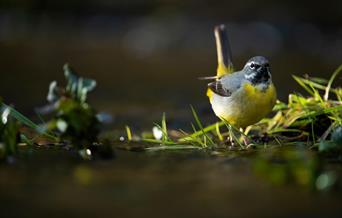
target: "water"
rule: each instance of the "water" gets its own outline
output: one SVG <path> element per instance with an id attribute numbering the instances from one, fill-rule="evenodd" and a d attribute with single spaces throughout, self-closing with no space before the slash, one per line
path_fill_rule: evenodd
<path id="1" fill-rule="evenodd" d="M 290 185 L 281 187 L 272 185 L 263 178 L 254 173 L 251 158 L 235 156 L 233 153 L 225 157 L 217 157 L 204 152 L 176 152 L 146 153 L 117 150 L 116 158 L 108 161 L 100 160 L 89 162 L 81 161 L 76 155 L 69 151 L 50 149 L 45 148 L 34 151 L 31 155 L 24 157 L 13 166 L 0 165 L 0 201 L 2 217 L 34 217 L 41 216 L 58 217 L 62 216 L 67 217 L 75 216 L 84 217 L 103 216 L 136 217 L 223 217 L 231 216 L 256 217 L 287 217 L 291 216 L 312 217 L 338 217 L 342 200 L 339 194 L 314 192 L 304 188 Z"/>

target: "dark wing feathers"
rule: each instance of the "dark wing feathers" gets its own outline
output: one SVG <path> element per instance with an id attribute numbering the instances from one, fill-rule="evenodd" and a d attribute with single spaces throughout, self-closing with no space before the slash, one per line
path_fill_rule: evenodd
<path id="1" fill-rule="evenodd" d="M 215 81 L 208 84 L 208 88 L 214 92 L 215 93 L 219 95 L 224 97 L 228 97 L 231 96 L 232 92 L 229 90 L 225 89 L 222 85 L 221 81 L 219 80 L 217 81 Z"/>

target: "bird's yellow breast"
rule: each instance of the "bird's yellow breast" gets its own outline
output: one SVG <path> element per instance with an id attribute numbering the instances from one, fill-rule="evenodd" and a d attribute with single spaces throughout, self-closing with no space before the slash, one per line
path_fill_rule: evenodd
<path id="1" fill-rule="evenodd" d="M 276 99 L 276 91 L 274 85 L 270 84 L 267 88 L 260 86 L 255 86 L 249 83 L 245 83 L 239 90 L 234 93 L 229 97 L 223 97 L 216 94 L 212 92 L 208 92 L 207 94 L 210 100 L 213 109 L 216 115 L 222 119 L 226 120 L 237 127 L 245 127 L 253 124 L 257 122 L 266 116 L 272 109 L 275 103 Z"/>

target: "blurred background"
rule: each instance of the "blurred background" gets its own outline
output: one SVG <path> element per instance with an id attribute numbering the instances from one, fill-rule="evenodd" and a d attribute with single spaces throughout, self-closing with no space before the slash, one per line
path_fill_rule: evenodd
<path id="1" fill-rule="evenodd" d="M 98 110 L 108 112 L 114 116 L 114 123 L 118 125 L 126 123 L 144 126 L 143 122 L 157 121 L 161 116 L 162 112 L 166 112 L 168 117 L 186 122 L 190 115 L 189 104 L 192 104 L 202 112 L 209 114 L 211 120 L 217 119 L 212 115 L 206 95 L 206 81 L 198 81 L 197 77 L 214 75 L 216 70 L 216 56 L 213 27 L 218 24 L 223 23 L 227 25 L 232 46 L 235 68 L 240 69 L 249 57 L 262 54 L 270 59 L 274 81 L 278 89 L 280 99 L 285 101 L 288 93 L 295 90 L 300 90 L 291 78 L 292 74 L 302 75 L 307 73 L 313 76 L 329 77 L 335 68 L 342 63 L 342 2 L 329 0 L 323 2 L 290 0 L 282 2 L 268 0 L 230 1 L 216 0 L 118 0 L 114 1 L 106 0 L 0 0 L 0 96 L 27 115 L 34 115 L 34 108 L 45 104 L 49 81 L 56 80 L 60 83 L 64 82 L 62 67 L 64 63 L 68 63 L 82 75 L 98 80 L 98 87 L 90 96 L 90 100 Z M 340 78 L 336 83 L 342 83 Z"/>

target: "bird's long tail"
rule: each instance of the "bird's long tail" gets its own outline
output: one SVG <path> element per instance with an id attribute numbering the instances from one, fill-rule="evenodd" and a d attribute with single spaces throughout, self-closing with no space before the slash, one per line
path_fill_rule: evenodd
<path id="1" fill-rule="evenodd" d="M 218 65 L 217 70 L 217 78 L 219 78 L 226 74 L 232 73 L 233 71 L 233 66 L 231 50 L 227 32 L 225 25 L 221 24 L 221 25 L 216 26 L 214 30 L 216 42 L 217 54 Z"/>
<path id="2" fill-rule="evenodd" d="M 234 70 L 233 71 L 233 66 L 231 50 L 229 42 L 228 37 L 227 31 L 225 25 L 221 24 L 221 25 L 216 26 L 214 30 L 216 43 L 217 53 L 218 66 L 217 69 L 217 74 L 214 78 L 218 79 L 223 76 L 223 75 L 232 73 Z M 212 95 L 213 97 L 213 92 L 209 89 L 207 91 L 207 95 L 211 101 Z"/>

